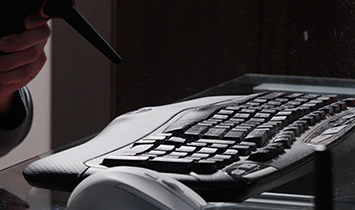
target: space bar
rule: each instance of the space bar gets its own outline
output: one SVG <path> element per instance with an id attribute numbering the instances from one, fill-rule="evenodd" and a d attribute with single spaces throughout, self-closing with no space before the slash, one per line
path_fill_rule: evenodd
<path id="1" fill-rule="evenodd" d="M 122 166 L 134 166 L 147 168 L 155 170 L 160 172 L 181 173 L 190 173 L 193 162 L 192 160 L 157 157 L 152 159 L 148 157 L 142 156 L 132 156 L 116 155 L 112 155 L 107 157 L 102 161 L 102 165 L 109 167 Z"/>

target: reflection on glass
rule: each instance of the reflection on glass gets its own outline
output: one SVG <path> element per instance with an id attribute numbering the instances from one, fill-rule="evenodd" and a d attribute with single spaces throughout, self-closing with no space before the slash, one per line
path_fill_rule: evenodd
<path id="1" fill-rule="evenodd" d="M 17 196 L 11 193 L 6 190 L 2 189 L 0 189 L 0 209 L 3 210 L 26 210 L 30 208 L 29 204 L 28 203 Z"/>

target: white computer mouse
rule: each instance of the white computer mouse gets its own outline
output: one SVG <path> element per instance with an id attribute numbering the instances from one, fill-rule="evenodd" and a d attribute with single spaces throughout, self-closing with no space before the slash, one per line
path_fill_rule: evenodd
<path id="1" fill-rule="evenodd" d="M 199 195 L 182 183 L 172 178 L 152 170 L 135 167 L 114 167 L 94 174 L 82 181 L 74 190 L 71 194 L 68 201 L 67 206 L 69 210 L 116 210 L 120 209 L 127 210 L 199 210 L 207 208 L 207 204 Z"/>

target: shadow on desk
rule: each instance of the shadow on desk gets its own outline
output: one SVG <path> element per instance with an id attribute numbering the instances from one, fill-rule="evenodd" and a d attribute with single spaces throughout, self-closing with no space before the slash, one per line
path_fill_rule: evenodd
<path id="1" fill-rule="evenodd" d="M 25 210 L 30 208 L 30 206 L 27 202 L 15 195 L 11 193 L 4 189 L 0 189 L 0 209 L 14 209 L 19 210 L 23 209 Z"/>

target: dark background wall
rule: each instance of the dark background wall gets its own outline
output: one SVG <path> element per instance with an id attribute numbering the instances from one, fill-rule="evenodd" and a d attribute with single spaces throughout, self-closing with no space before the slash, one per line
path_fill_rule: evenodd
<path id="1" fill-rule="evenodd" d="M 102 35 L 110 42 L 123 58 L 119 66 L 114 66 L 61 20 L 54 20 L 53 25 L 53 114 L 52 118 L 53 148 L 84 137 L 99 131 L 113 118 L 119 114 L 145 106 L 170 103 L 246 73 L 300 75 L 353 78 L 354 58 L 354 7 L 351 1 L 343 0 L 171 0 L 99 0 L 76 0 L 77 7 Z"/>

